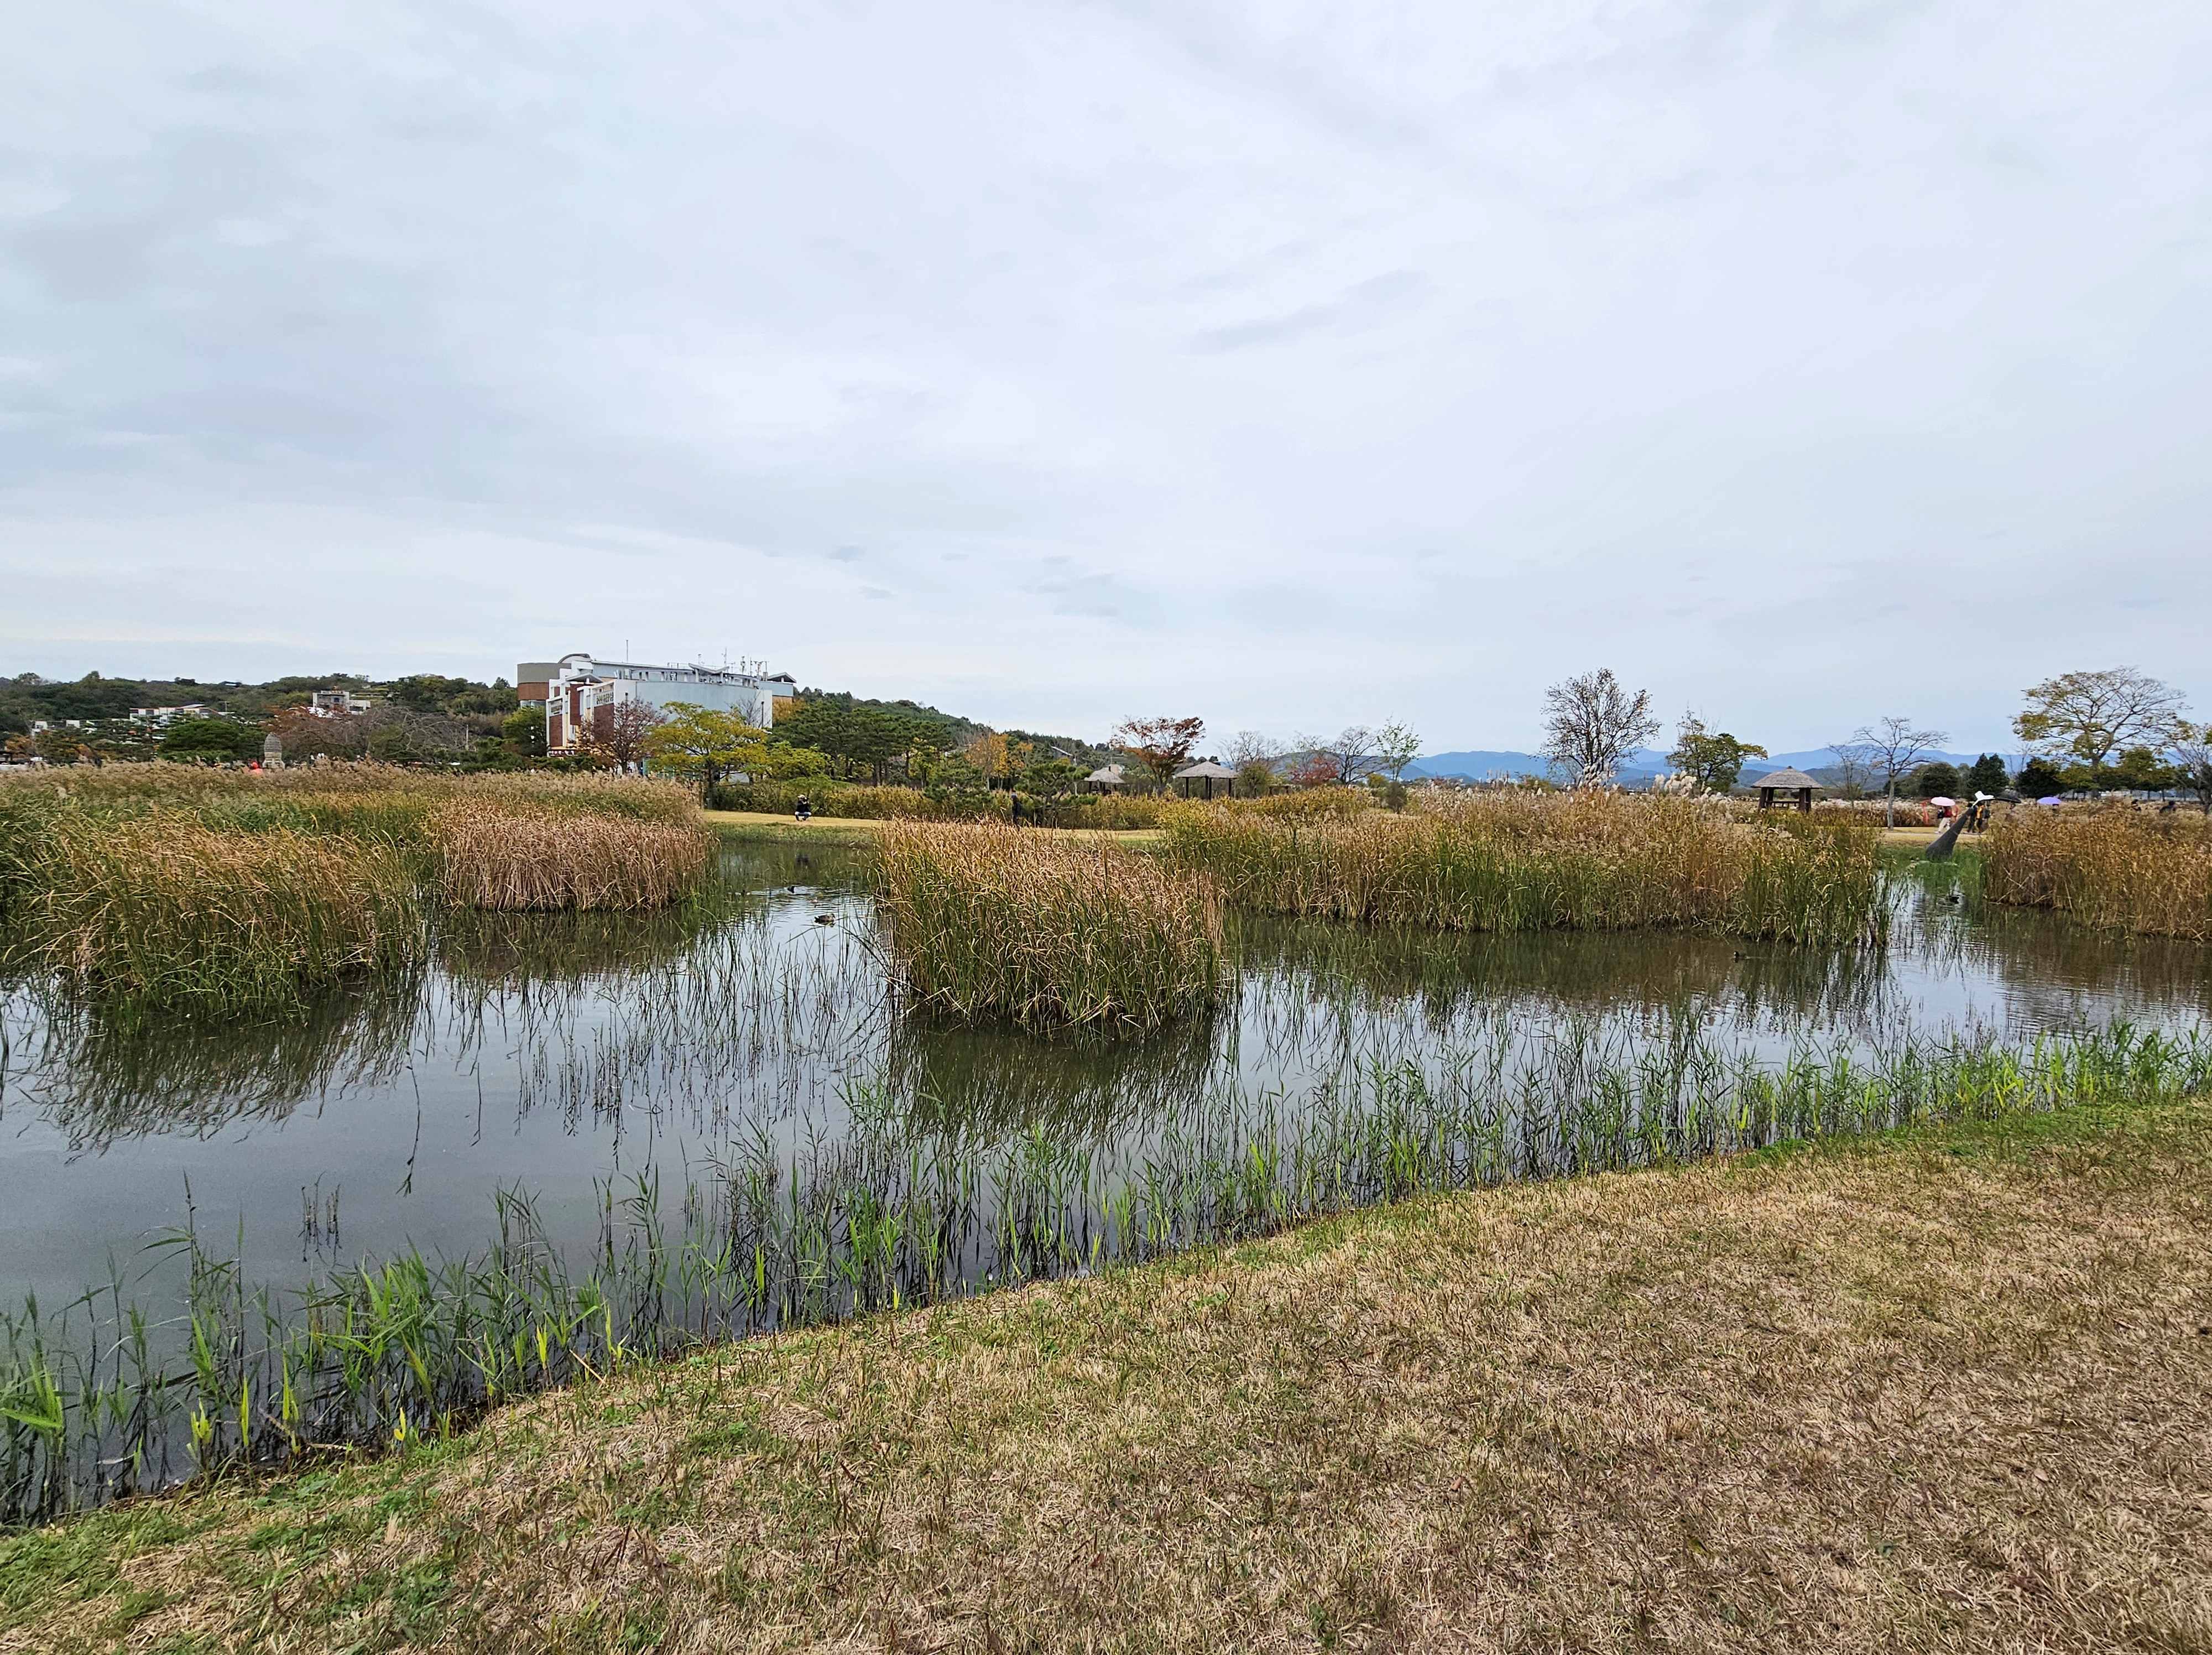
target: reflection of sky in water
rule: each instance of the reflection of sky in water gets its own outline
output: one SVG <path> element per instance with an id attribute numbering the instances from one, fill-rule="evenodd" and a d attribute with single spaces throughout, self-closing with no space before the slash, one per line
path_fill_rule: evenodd
<path id="1" fill-rule="evenodd" d="M 1247 921 L 1238 940 L 1249 968 L 1238 1000 L 1213 1019 L 1143 1042 L 1109 1043 L 951 1030 L 897 1013 L 866 947 L 866 909 L 848 852 L 762 846 L 731 855 L 738 897 L 702 913 L 548 919 L 473 916 L 450 930 L 426 980 L 332 1005 L 301 1025 L 121 1037 L 76 1019 L 47 1022 L 22 995 L 6 1002 L 7 1069 L 0 1095 L 0 1289 L 57 1302 L 185 1217 L 186 1185 L 199 1228 L 227 1250 L 242 1231 L 249 1273 L 272 1280 L 401 1247 L 479 1251 L 491 1229 L 493 1190 L 518 1184 L 535 1193 L 549 1229 L 578 1244 L 598 1232 L 596 1181 L 657 1167 L 672 1196 L 732 1145 L 763 1138 L 785 1151 L 841 1134 L 853 1110 L 890 1110 L 988 1144 L 1041 1121 L 1117 1156 L 1176 1130 L 1191 1103 L 1234 1087 L 1262 1110 L 1363 1060 L 1440 1064 L 1565 1037 L 1648 1044 L 1688 1024 L 1726 1045 L 1779 1057 L 1808 1047 L 1880 1048 L 1902 1031 L 1984 1028 L 2014 1037 L 2121 1019 L 2193 1027 L 2212 1003 L 2212 952 L 2194 945 L 2104 937 L 2033 912 L 1966 913 L 1936 892 L 1907 886 L 1893 946 L 1879 955 L 1654 934 L 1462 937 Z M 337 1192 L 337 1244 L 317 1249 L 301 1237 L 304 1202 L 325 1215 Z"/>

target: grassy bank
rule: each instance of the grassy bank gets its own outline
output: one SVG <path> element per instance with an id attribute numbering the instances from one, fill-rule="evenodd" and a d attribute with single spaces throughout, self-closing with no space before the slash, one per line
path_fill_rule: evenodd
<path id="1" fill-rule="evenodd" d="M 409 1250 L 295 1284 L 252 1282 L 218 1237 L 165 1236 L 76 1301 L 0 1312 L 0 1520 L 42 1517 L 205 1471 L 360 1451 L 461 1428 L 489 1403 L 719 1341 L 963 1297 L 1012 1283 L 1151 1261 L 1413 1196 L 1684 1161 L 1801 1139 L 1863 1136 L 1907 1123 L 2018 1121 L 2100 1098 L 2145 1104 L 2212 1092 L 2212 1045 L 2119 1027 L 2017 1046 L 1954 1037 L 1901 1045 L 1874 1061 L 1807 1050 L 1782 1063 L 1709 1043 L 1690 1025 L 1655 1040 L 1608 1038 L 1585 1024 L 1510 1056 L 1503 1047 L 1441 1051 L 1425 1063 L 1352 1063 L 1291 1098 L 1244 1097 L 1226 1087 L 1159 1119 L 1157 1136 L 1130 1157 L 1103 1157 L 1083 1121 L 980 1135 L 883 1107 L 891 1092 L 854 1076 L 853 1130 L 781 1147 L 765 1136 L 738 1145 L 664 1190 L 657 1169 L 599 1186 L 599 1242 L 573 1261 L 546 1236 L 523 1192 L 500 1194 L 483 1252 L 428 1256 Z"/>
<path id="2" fill-rule="evenodd" d="M 126 1506 L 0 1542 L 0 1651 L 729 1650 L 855 1649 L 2201 1650 L 2212 1624 L 2212 1111 L 2200 1102 L 2060 1113 L 1677 1168 L 1415 1201 L 1225 1250 L 693 1355 L 500 1409 L 477 1433 L 386 1460 Z"/>
<path id="3" fill-rule="evenodd" d="M 1029 1026 L 1083 1025 L 1146 1031 L 1211 1007 L 1224 995 L 1231 977 L 1218 895 L 1207 880 L 1108 843 L 997 826 L 891 821 L 878 832 L 880 891 L 891 969 L 914 1002 L 965 1020 L 1002 1020 Z"/>
<path id="4" fill-rule="evenodd" d="M 1836 944 L 1879 940 L 1887 922 L 1877 873 L 1877 831 L 1850 821 L 1817 824 L 1783 813 L 1750 821 L 1720 803 L 1650 795 L 1491 792 L 1438 800 L 1407 816 L 1379 812 L 1305 820 L 1235 806 L 1182 805 L 1168 812 L 1163 833 L 1170 860 L 1216 879 L 1231 904 L 1269 913 L 1469 931 L 1680 928 L 1792 941 Z"/>
<path id="5" fill-rule="evenodd" d="M 2001 816 L 1982 839 L 1984 897 L 1997 903 L 2053 909 L 2100 928 L 2212 941 L 2212 828 L 2200 814 L 2160 815 L 2124 806 L 2087 810 L 2018 807 Z"/>

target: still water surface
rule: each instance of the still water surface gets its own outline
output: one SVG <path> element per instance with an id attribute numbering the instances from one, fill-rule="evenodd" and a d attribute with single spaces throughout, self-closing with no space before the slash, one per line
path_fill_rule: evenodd
<path id="1" fill-rule="evenodd" d="M 1362 1062 L 1437 1064 L 1572 1038 L 1628 1050 L 1692 1032 L 1733 1050 L 1882 1050 L 1908 1034 L 1981 1030 L 2017 1038 L 2115 1021 L 2195 1029 L 2212 1009 L 2212 949 L 2101 936 L 2043 914 L 1982 909 L 1911 879 L 1896 882 L 1899 923 L 1886 951 L 1820 951 L 1671 934 L 1455 937 L 1245 921 L 1238 928 L 1241 991 L 1219 1016 L 1155 1040 L 1113 1042 L 947 1029 L 899 1008 L 875 957 L 862 851 L 782 844 L 729 847 L 715 898 L 679 914 L 466 916 L 452 923 L 422 977 L 331 1003 L 305 1022 L 115 1031 L 17 985 L 0 1002 L 0 1293 L 59 1303 L 118 1264 L 134 1280 L 151 1269 L 144 1244 L 185 1223 L 270 1283 L 413 1246 L 451 1256 L 482 1250 L 499 1190 L 530 1191 L 550 1238 L 582 1253 L 599 1234 L 606 1188 L 655 1171 L 677 1191 L 740 1153 L 818 1156 L 864 1119 L 921 1121 L 986 1151 L 1040 1126 L 1110 1158 L 1157 1143 L 1208 1098 L 1283 1109 Z"/>

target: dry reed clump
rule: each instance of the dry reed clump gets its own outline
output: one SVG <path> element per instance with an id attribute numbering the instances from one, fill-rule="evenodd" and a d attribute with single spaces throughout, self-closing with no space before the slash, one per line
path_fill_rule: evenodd
<path id="1" fill-rule="evenodd" d="M 1108 843 L 1058 838 L 1006 827 L 894 821 L 878 832 L 882 898 L 891 969 L 916 1002 L 969 1020 L 1004 1019 L 1027 1025 L 1095 1025 L 1149 1029 L 1206 1008 L 1226 992 L 1229 973 L 1218 896 L 1209 880 Z"/>
<path id="2" fill-rule="evenodd" d="M 447 902 L 487 910 L 641 909 L 671 904 L 693 888 L 706 871 L 714 843 L 710 833 L 694 824 L 597 813 L 562 814 L 504 809 L 496 800 L 447 804 L 431 814 L 427 831 L 438 858 L 441 890 Z"/>
<path id="3" fill-rule="evenodd" d="M 115 1001 L 175 1007 L 266 1008 L 296 1006 L 304 994 L 356 970 L 401 969 L 422 957 L 425 933 L 414 878 L 392 846 L 323 840 L 283 829 L 255 834 L 216 832 L 181 811 L 115 821 L 55 812 L 22 867 L 20 922 L 11 928 L 9 962 L 52 970 L 74 987 Z"/>
<path id="4" fill-rule="evenodd" d="M 2051 908 L 2099 928 L 2212 941 L 2212 827 L 2202 817 L 2162 817 L 2127 806 L 2084 810 L 2018 806 L 1998 818 L 1982 842 L 1983 891 L 1985 899 L 2009 904 Z"/>
<path id="5" fill-rule="evenodd" d="M 1217 879 L 1231 903 L 1268 912 L 1474 932 L 1672 927 L 1796 941 L 1843 944 L 1881 940 L 1887 934 L 1874 831 L 1849 825 L 1736 819 L 1724 806 L 1679 798 L 1587 792 L 1560 794 L 1516 791 L 1456 795 L 1425 802 L 1410 816 L 1374 812 L 1341 819 L 1271 820 L 1245 810 L 1192 804 L 1170 812 L 1164 824 L 1170 858 Z"/>

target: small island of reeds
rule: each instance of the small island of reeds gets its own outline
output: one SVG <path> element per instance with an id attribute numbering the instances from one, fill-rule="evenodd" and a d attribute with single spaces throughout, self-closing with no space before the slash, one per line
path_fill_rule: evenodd
<path id="1" fill-rule="evenodd" d="M 0 966 L 49 976 L 65 989 L 121 1006 L 233 1012 L 283 1009 L 350 975 L 407 969 L 427 957 L 436 913 L 446 905 L 486 910 L 635 908 L 669 904 L 695 886 L 714 843 L 689 793 L 679 787 L 626 778 L 548 776 L 444 776 L 374 764 L 332 764 L 264 774 L 148 763 L 0 781 Z"/>
<path id="2" fill-rule="evenodd" d="M 1674 928 L 1816 945 L 1881 941 L 1888 920 L 1878 873 L 1878 831 L 1870 825 L 1765 812 L 1751 816 L 1723 802 L 1646 794 L 1498 790 L 1440 798 L 1401 815 L 1377 810 L 1281 812 L 1237 804 L 1177 806 L 1164 817 L 1165 854 L 1175 865 L 1211 876 L 1233 905 L 1270 913 L 1462 931 Z"/>
<path id="3" fill-rule="evenodd" d="M 2052 909 L 2100 928 L 2212 941 L 2212 827 L 2202 815 L 2157 813 L 2125 804 L 2092 808 L 2019 806 L 1998 817 L 1981 842 L 1984 898 L 2000 904 Z"/>
<path id="4" fill-rule="evenodd" d="M 878 832 L 882 906 L 891 972 L 915 1004 L 965 1020 L 1148 1030 L 1212 1005 L 1225 992 L 1230 976 L 1218 895 L 1208 879 L 1109 843 L 994 825 L 886 821 Z"/>

